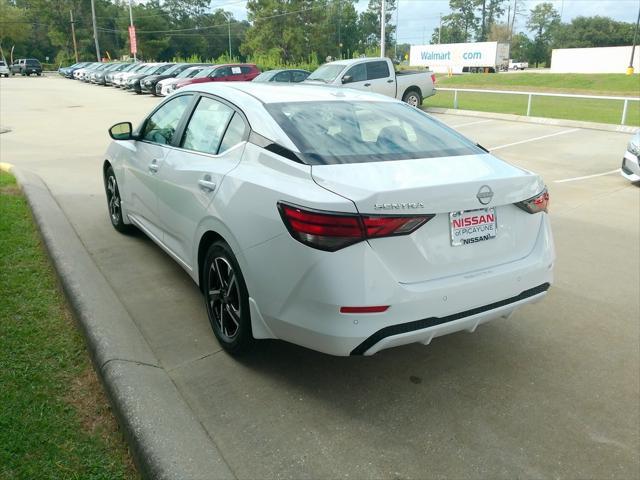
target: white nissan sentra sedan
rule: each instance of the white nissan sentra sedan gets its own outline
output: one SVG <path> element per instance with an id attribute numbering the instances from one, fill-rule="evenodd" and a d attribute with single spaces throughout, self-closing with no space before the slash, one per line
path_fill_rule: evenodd
<path id="1" fill-rule="evenodd" d="M 416 342 L 427 344 L 435 337 L 461 330 L 472 331 L 481 323 L 511 314 L 516 308 L 544 297 L 552 281 L 555 253 L 547 210 L 549 195 L 540 176 L 506 163 L 423 112 L 394 99 L 360 91 L 308 85 L 286 86 L 237 82 L 202 84 L 183 88 L 163 101 L 135 131 L 127 121 L 109 129 L 114 141 L 107 151 L 103 171 L 111 223 L 120 232 L 136 226 L 178 262 L 201 288 L 212 329 L 219 342 L 230 354 L 245 351 L 258 339 L 277 338 L 333 355 L 369 355 L 386 348 Z"/>

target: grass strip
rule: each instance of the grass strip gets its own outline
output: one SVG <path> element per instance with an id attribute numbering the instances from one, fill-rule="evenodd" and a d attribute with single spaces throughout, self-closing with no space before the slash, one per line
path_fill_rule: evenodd
<path id="1" fill-rule="evenodd" d="M 42 245 L 25 199 L 17 186 L 13 176 L 0 171 L 0 462 L 0 479 L 130 479 L 138 477 L 101 385 L 93 369 L 81 335 L 75 325 L 56 282 L 56 278 Z"/>
<path id="2" fill-rule="evenodd" d="M 475 74 L 465 74 L 448 77 L 444 75 L 437 75 L 437 86 L 442 87 L 477 88 L 503 90 L 536 91 L 551 93 L 569 93 L 574 94 L 640 97 L 640 75 L 610 74 L 564 74 L 542 73 L 519 73 Z"/>
<path id="3" fill-rule="evenodd" d="M 623 106 L 623 101 L 617 100 L 585 99 L 533 96 L 532 101 L 531 116 L 615 124 L 620 124 Z M 524 95 L 517 95 L 465 92 L 458 91 L 458 109 L 526 115 L 528 97 Z M 454 92 L 446 91 L 438 91 L 435 96 L 430 97 L 425 100 L 424 105 L 431 107 L 453 108 Z M 640 126 L 640 102 L 629 102 L 625 125 Z"/>

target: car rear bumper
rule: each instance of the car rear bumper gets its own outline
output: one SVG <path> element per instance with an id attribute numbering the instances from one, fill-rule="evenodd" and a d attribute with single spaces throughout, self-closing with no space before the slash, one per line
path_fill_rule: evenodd
<path id="1" fill-rule="evenodd" d="M 621 175 L 627 179 L 633 182 L 640 181 L 640 164 L 638 156 L 635 155 L 626 150 L 621 167 Z"/>
<path id="2" fill-rule="evenodd" d="M 419 283 L 406 284 L 398 283 L 366 242 L 329 254 L 322 251 L 314 261 L 307 262 L 293 251 L 299 248 L 307 248 L 285 235 L 243 252 L 248 288 L 256 306 L 251 321 L 263 323 L 272 336 L 332 355 L 371 355 L 383 349 L 413 343 L 427 344 L 435 337 L 463 330 L 473 331 L 479 324 L 509 315 L 519 307 L 542 298 L 553 281 L 555 253 L 548 219 L 545 214 L 534 248 L 526 257 L 509 263 Z M 385 312 L 364 314 L 340 313 L 340 306 L 388 306 Z M 276 279 L 273 272 L 279 272 Z"/>

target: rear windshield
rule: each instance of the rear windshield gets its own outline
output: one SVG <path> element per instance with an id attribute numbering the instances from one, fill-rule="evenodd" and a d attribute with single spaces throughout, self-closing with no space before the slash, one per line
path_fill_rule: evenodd
<path id="1" fill-rule="evenodd" d="M 342 64 L 326 64 L 321 66 L 312 73 L 307 77 L 308 80 L 312 80 L 321 81 L 327 83 L 331 83 L 346 66 Z"/>
<path id="2" fill-rule="evenodd" d="M 200 67 L 196 68 L 190 67 L 190 68 L 186 69 L 176 76 L 176 78 L 189 78 L 193 77 L 198 73 L 204 69 L 206 67 Z"/>
<path id="3" fill-rule="evenodd" d="M 436 121 L 417 109 L 402 103 L 382 102 L 351 102 L 327 101 L 323 102 L 306 102 L 265 104 L 265 107 L 301 152 L 305 163 L 315 165 L 370 162 L 465 155 L 484 153 L 481 149 L 451 129 Z"/>
<path id="4" fill-rule="evenodd" d="M 27 59 L 26 62 L 27 65 L 38 66 L 40 65 L 40 62 L 38 60 L 34 59 Z"/>

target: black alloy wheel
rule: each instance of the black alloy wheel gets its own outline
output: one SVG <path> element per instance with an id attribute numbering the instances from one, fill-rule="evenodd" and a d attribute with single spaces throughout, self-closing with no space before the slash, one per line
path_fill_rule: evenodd
<path id="1" fill-rule="evenodd" d="M 222 348 L 231 354 L 240 354 L 249 350 L 255 341 L 252 334 L 249 307 L 249 297 L 244 279 L 231 248 L 224 241 L 217 241 L 212 244 L 207 252 L 203 266 L 203 293 L 208 316 L 212 329 Z"/>

